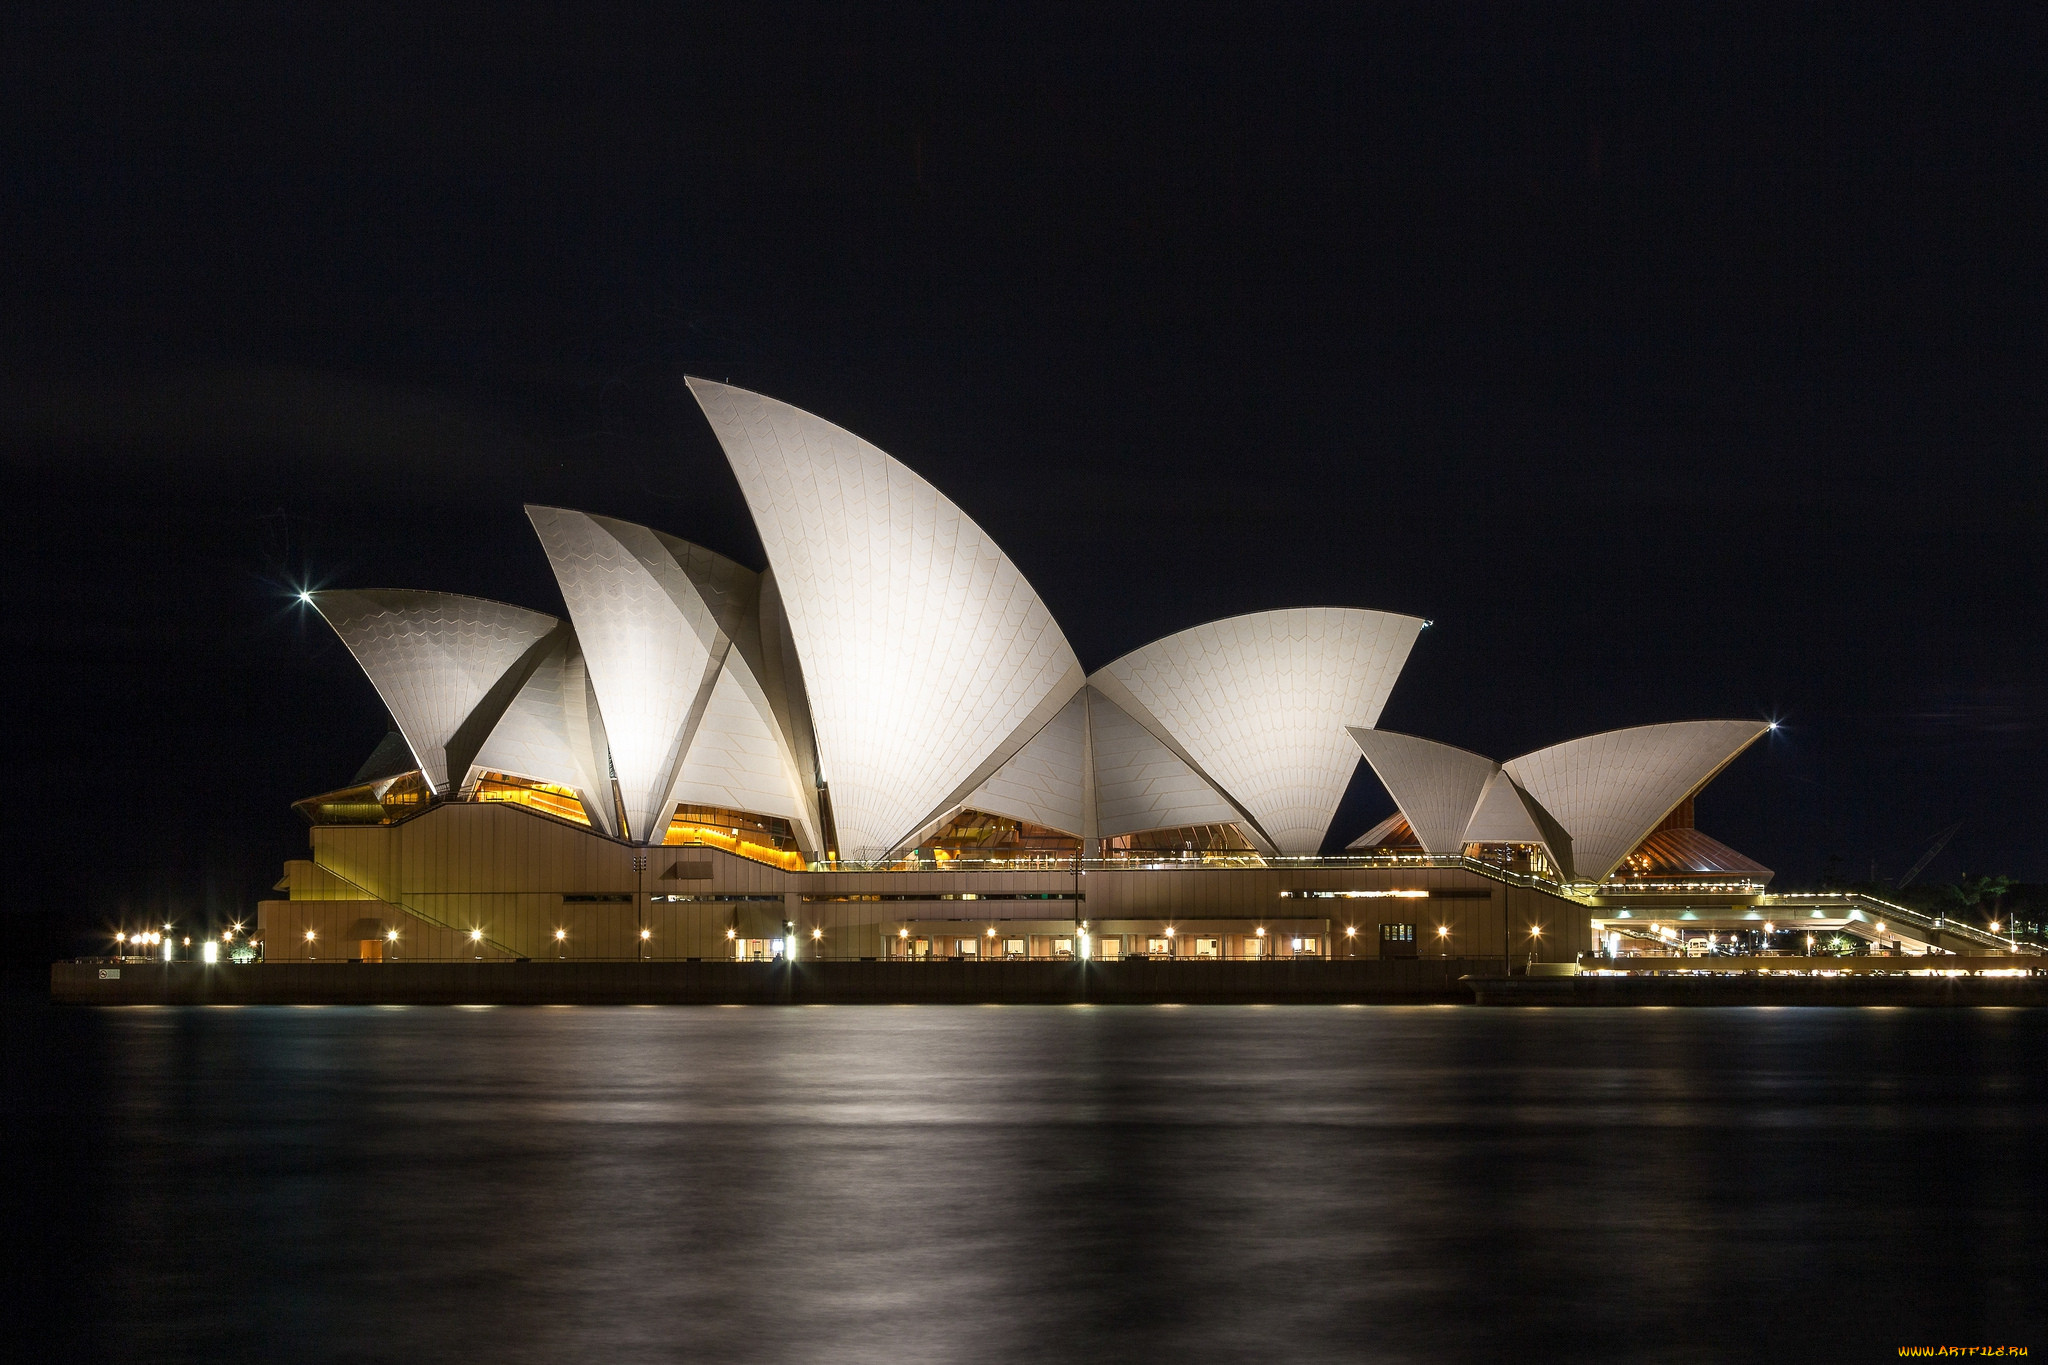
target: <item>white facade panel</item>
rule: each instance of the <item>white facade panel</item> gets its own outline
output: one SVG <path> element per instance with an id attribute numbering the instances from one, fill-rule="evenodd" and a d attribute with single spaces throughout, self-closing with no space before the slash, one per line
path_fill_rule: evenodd
<path id="1" fill-rule="evenodd" d="M 735 472 L 772 566 L 808 691 L 819 765 L 828 785 L 842 857 L 877 857 L 909 836 L 983 765 L 1062 686 L 1073 686 L 1079 665 L 1047 609 L 1011 561 L 976 523 L 919 476 L 868 442 L 790 405 L 723 385 L 691 378 L 690 384 Z"/>
<path id="2" fill-rule="evenodd" d="M 1503 773 L 1496 773 L 1488 785 L 1464 835 L 1464 843 L 1546 843 L 1544 834 L 1512 780 Z"/>
<path id="3" fill-rule="evenodd" d="M 572 725 L 583 720 L 584 707 L 571 705 L 571 688 L 579 693 L 587 686 L 573 640 L 564 640 L 532 672 L 474 757 L 471 770 L 493 771 L 575 790 L 596 828 L 611 832 L 609 778 L 600 779 L 586 752 L 589 742 L 579 745 L 573 737 Z"/>
<path id="4" fill-rule="evenodd" d="M 578 788 L 591 794 L 584 803 L 596 826 L 612 837 L 621 837 L 618 803 L 614 792 L 615 784 L 611 771 L 609 740 L 587 662 L 579 646 L 569 652 L 564 662 L 561 695 L 567 739 L 583 778 Z"/>
<path id="5" fill-rule="evenodd" d="M 670 810 L 677 803 L 717 806 L 782 817 L 802 823 L 804 810 L 790 784 L 790 773 L 774 732 L 742 685 L 729 661 L 711 695 L 671 795 Z"/>
<path id="6" fill-rule="evenodd" d="M 1346 726 L 1373 726 L 1423 625 L 1421 619 L 1356 609 L 1308 608 L 1251 614 L 1199 626 L 1145 646 L 1109 665 L 1095 676 L 1113 679 L 1197 764 L 1253 818 L 1282 854 L 1316 853 L 1359 758 Z"/>
<path id="7" fill-rule="evenodd" d="M 1589 881 L 1602 880 L 1685 797 L 1700 788 L 1769 727 L 1762 721 L 1717 720 L 1653 725 L 1601 733 L 1543 749 L 1508 762 L 1503 768 L 1572 836 L 1574 876 Z"/>
<path id="8" fill-rule="evenodd" d="M 1088 699 L 1099 837 L 1106 838 L 1153 829 L 1240 822 L 1241 813 L 1156 737 L 1106 697 L 1092 689 Z"/>
<path id="9" fill-rule="evenodd" d="M 1348 731 L 1384 786 L 1394 798 L 1424 851 L 1434 854 L 1458 854 L 1467 840 L 1466 832 L 1490 779 L 1499 769 L 1493 760 L 1458 748 L 1404 734 L 1350 727 Z"/>
<path id="10" fill-rule="evenodd" d="M 1083 778 L 1086 704 L 1078 693 L 1043 730 L 961 804 L 969 808 L 1024 821 L 1080 836 L 1084 829 Z"/>
<path id="11" fill-rule="evenodd" d="M 563 509 L 530 506 L 527 511 L 550 561 L 574 625 L 602 711 L 630 838 L 641 843 L 658 843 L 669 825 L 669 796 L 694 727 L 710 697 L 730 643 L 697 588 L 659 538 L 644 528 Z"/>
<path id="12" fill-rule="evenodd" d="M 334 629 L 368 675 L 434 789 L 445 792 L 466 774 L 450 773 L 446 746 L 493 686 L 559 623 L 553 616 L 501 603 L 450 593 L 404 590 L 331 590 L 310 594 L 310 601 Z"/>

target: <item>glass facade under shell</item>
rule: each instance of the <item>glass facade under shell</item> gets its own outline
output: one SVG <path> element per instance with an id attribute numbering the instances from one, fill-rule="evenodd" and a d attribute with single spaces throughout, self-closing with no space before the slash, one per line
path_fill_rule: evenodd
<path id="1" fill-rule="evenodd" d="M 798 849 L 791 822 L 783 818 L 723 808 L 679 804 L 663 840 L 664 846 L 695 845 L 717 848 L 744 858 L 793 871 L 803 871 L 807 864 Z"/>
<path id="2" fill-rule="evenodd" d="M 1146 863 L 1178 860 L 1231 865 L 1263 865 L 1263 860 L 1238 825 L 1232 822 L 1148 830 L 1113 837 L 1102 841 L 1102 855 L 1105 859 Z"/>
<path id="3" fill-rule="evenodd" d="M 484 772 L 479 775 L 474 795 L 479 802 L 504 802 L 521 805 L 588 828 L 590 821 L 580 799 L 574 791 L 561 786 L 531 781 L 499 772 Z"/>
<path id="4" fill-rule="evenodd" d="M 294 808 L 313 825 L 387 825 L 425 809 L 432 801 L 432 793 L 420 772 L 414 771 L 294 802 Z"/>
<path id="5" fill-rule="evenodd" d="M 1011 859 L 1021 857 L 1073 858 L 1079 855 L 1081 842 L 1077 836 L 1048 827 L 965 808 L 919 845 L 915 855 L 939 866 L 954 859 Z"/>

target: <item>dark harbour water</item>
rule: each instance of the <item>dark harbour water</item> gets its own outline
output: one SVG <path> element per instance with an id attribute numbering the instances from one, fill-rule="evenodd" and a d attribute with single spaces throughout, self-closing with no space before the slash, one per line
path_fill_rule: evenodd
<path id="1" fill-rule="evenodd" d="M 2048 1011 L 969 1007 L 742 1009 L 153 1008 L 66 1011 L 15 999 L 4 1014 L 10 1318 L 35 1359 L 141 1361 L 1879 1360 L 1903 1344 L 2019 1344 L 2047 1354 Z"/>

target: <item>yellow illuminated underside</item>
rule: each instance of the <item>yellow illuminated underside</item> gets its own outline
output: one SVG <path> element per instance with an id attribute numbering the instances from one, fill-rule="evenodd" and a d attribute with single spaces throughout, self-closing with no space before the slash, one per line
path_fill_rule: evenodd
<path id="1" fill-rule="evenodd" d="M 573 790 L 552 784 L 531 782 L 497 773 L 480 774 L 476 790 L 476 800 L 484 802 L 496 801 L 522 805 L 549 815 L 588 827 L 590 822 L 579 798 Z"/>
<path id="2" fill-rule="evenodd" d="M 735 835 L 724 829 L 719 829 L 680 819 L 672 822 L 663 840 L 664 845 L 702 845 L 717 848 L 744 858 L 794 871 L 803 871 L 806 865 L 801 853 L 773 848 Z"/>

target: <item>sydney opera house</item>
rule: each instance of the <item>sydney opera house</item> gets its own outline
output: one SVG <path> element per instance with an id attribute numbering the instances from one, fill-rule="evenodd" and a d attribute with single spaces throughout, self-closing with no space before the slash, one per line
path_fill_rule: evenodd
<path id="1" fill-rule="evenodd" d="M 1772 874 L 1693 826 L 1693 797 L 1767 728 L 1759 721 L 1713 720 L 1646 726 L 1575 739 L 1503 762 L 1375 726 L 1426 621 L 1348 606 L 1276 610 L 1196 625 L 1087 672 L 1032 586 L 982 528 L 906 465 L 850 433 L 786 404 L 723 384 L 689 381 L 740 484 L 769 561 L 758 571 L 649 527 L 560 507 L 526 509 L 568 615 L 429 590 L 345 589 L 306 594 L 376 687 L 395 727 L 346 787 L 301 801 L 312 844 L 260 909 L 260 934 L 270 959 L 513 958 L 1246 958 L 1468 956 L 1571 960 L 1594 949 L 1598 923 L 1628 899 L 1738 908 L 1761 893 Z M 1399 812 L 1344 849 L 1330 848 L 1332 819 L 1361 759 L 1385 786 Z"/>

